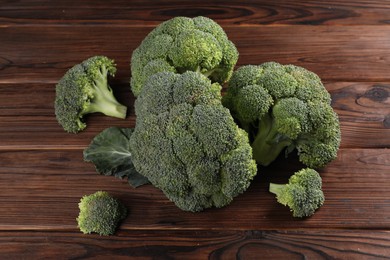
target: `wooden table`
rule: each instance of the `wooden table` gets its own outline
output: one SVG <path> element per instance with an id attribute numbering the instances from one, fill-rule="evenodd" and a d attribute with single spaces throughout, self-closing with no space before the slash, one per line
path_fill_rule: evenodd
<path id="1" fill-rule="evenodd" d="M 270 1 L 187 1 L 120 1 L 49 1 L 45 0 L 9 1 L 1 0 L 0 5 L 0 250 L 1 259 L 78 259 L 82 258 L 121 259 L 125 257 L 167 259 L 293 259 L 297 258 L 320 259 L 338 258 L 345 259 L 373 259 L 390 258 L 390 131 L 390 1 L 335 1 Z M 333 99 L 332 105 L 341 118 L 342 142 L 337 159 L 321 171 L 326 203 L 313 217 L 304 220 L 294 219 L 286 207 L 276 203 L 274 196 L 267 191 L 269 181 L 282 182 L 287 180 L 290 174 L 301 167 L 293 156 L 287 160 L 279 160 L 268 168 L 260 168 L 258 175 L 249 189 L 229 206 L 221 209 L 210 209 L 200 213 L 183 212 L 166 199 L 162 192 L 149 185 L 135 189 L 130 188 L 126 181 L 96 174 L 93 164 L 83 162 L 82 151 L 96 134 L 110 126 L 132 127 L 136 124 L 133 106 L 134 100 L 128 84 L 130 76 L 129 63 L 132 51 L 151 30 L 162 21 L 178 15 L 191 16 L 203 15 L 215 19 L 223 27 L 240 52 L 238 65 L 257 64 L 270 60 L 299 65 L 315 72 L 322 78 Z M 129 107 L 127 120 L 113 119 L 96 114 L 88 117 L 88 128 L 78 135 L 65 133 L 55 119 L 53 107 L 56 83 L 71 66 L 93 55 L 106 55 L 116 60 L 119 70 L 111 84 L 120 101 Z M 75 219 L 78 214 L 78 204 L 80 197 L 98 190 L 106 190 L 123 201 L 131 211 L 115 236 L 84 235 L 79 232 Z"/>

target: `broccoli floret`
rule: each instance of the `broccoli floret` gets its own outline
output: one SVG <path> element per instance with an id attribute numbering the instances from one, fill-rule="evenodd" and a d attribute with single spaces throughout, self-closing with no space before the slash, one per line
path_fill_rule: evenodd
<path id="1" fill-rule="evenodd" d="M 83 120 L 84 115 L 96 112 L 100 112 L 108 116 L 125 119 L 127 108 L 119 103 L 114 96 L 111 88 L 108 84 L 107 79 L 108 75 L 114 76 L 116 70 L 114 61 L 104 56 L 94 56 L 69 69 L 61 79 L 56 86 L 55 112 L 58 122 L 67 132 L 76 133 L 86 128 L 86 124 Z"/>
<path id="2" fill-rule="evenodd" d="M 243 66 L 234 72 L 229 84 L 227 92 L 222 101 L 225 106 L 229 108 L 234 118 L 238 121 L 239 125 L 249 133 L 249 137 L 252 144 L 254 158 L 259 164 L 266 166 L 273 162 L 283 150 L 288 154 L 296 148 L 301 162 L 312 168 L 320 168 L 336 158 L 340 142 L 340 127 L 338 117 L 332 108 L 330 95 L 325 88 L 317 75 L 301 67 L 290 65 L 284 65 L 274 62 L 269 62 L 258 66 L 252 65 Z"/>
<path id="3" fill-rule="evenodd" d="M 196 212 L 211 207 L 222 207 L 230 203 L 234 197 L 246 190 L 257 171 L 256 164 L 252 157 L 252 152 L 246 132 L 238 127 L 229 112 L 221 103 L 221 86 L 217 83 L 213 83 L 205 76 L 196 72 L 188 71 L 182 74 L 177 74 L 170 72 L 163 72 L 155 74 L 149 78 L 135 102 L 136 126 L 134 131 L 130 138 L 130 146 L 133 162 L 137 171 L 144 176 L 155 186 L 161 189 L 171 201 L 183 210 Z"/>
<path id="4" fill-rule="evenodd" d="M 322 190 L 322 180 L 318 172 L 310 168 L 306 168 L 299 171 L 290 177 L 288 184 L 277 184 L 271 183 L 269 187 L 269 192 L 276 194 L 277 201 L 282 204 L 289 207 L 292 212 L 294 217 L 307 217 L 313 215 L 316 210 L 323 205 L 325 199 Z"/>
<path id="5" fill-rule="evenodd" d="M 84 196 L 80 201 L 79 206 L 80 212 L 77 218 L 78 226 L 81 232 L 85 233 L 83 234 L 97 233 L 105 236 L 114 234 L 121 220 L 125 219 L 127 215 L 127 210 L 125 206 L 120 202 L 116 199 L 111 196 L 108 192 L 103 191 L 99 191 L 89 195 Z"/>
<path id="6" fill-rule="evenodd" d="M 234 44 L 228 40 L 227 36 L 223 29 L 215 22 L 208 18 L 199 16 L 194 18 L 180 17 L 176 17 L 164 22 L 151 31 L 138 48 L 133 51 L 131 59 L 131 86 L 133 93 L 136 97 L 140 94 L 143 85 L 149 76 L 159 72 L 171 72 L 182 73 L 189 70 L 199 72 L 207 76 L 214 82 L 225 83 L 230 77 L 234 67 L 238 59 L 238 52 Z"/>

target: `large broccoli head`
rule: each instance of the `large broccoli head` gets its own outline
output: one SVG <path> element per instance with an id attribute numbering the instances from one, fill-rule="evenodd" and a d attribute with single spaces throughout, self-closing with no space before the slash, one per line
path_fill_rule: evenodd
<path id="1" fill-rule="evenodd" d="M 228 80 L 238 59 L 238 52 L 234 44 L 228 40 L 227 36 L 223 29 L 215 22 L 209 18 L 203 17 L 188 18 L 186 17 L 175 17 L 159 25 L 146 37 L 138 48 L 134 50 L 131 60 L 131 87 L 135 96 L 138 96 L 144 83 L 148 77 L 158 72 L 168 71 L 173 72 L 182 73 L 189 70 L 199 72 L 207 76 L 214 82 L 222 83 Z"/>
<path id="2" fill-rule="evenodd" d="M 284 150 L 288 153 L 296 148 L 301 162 L 312 168 L 322 167 L 335 158 L 340 144 L 340 127 L 337 114 L 332 109 L 330 96 L 317 75 L 301 67 L 292 65 L 283 65 L 273 62 L 269 62 L 258 66 L 250 65 L 244 66 L 235 71 L 229 83 L 228 90 L 222 101 L 225 106 L 231 110 L 233 116 L 248 133 L 251 141 L 255 160 L 260 164 L 265 166 L 271 163 Z"/>
<path id="3" fill-rule="evenodd" d="M 323 205 L 325 198 L 322 189 L 322 180 L 318 172 L 314 170 L 309 168 L 305 168 L 297 172 L 291 176 L 287 184 L 278 184 L 270 183 L 269 190 L 272 193 L 276 194 L 277 201 L 282 204 L 289 207 L 292 212 L 294 217 L 305 217 L 313 215 L 317 209 Z"/>
<path id="4" fill-rule="evenodd" d="M 199 211 L 213 206 L 222 207 L 230 203 L 234 197 L 246 190 L 257 171 L 255 162 L 252 158 L 252 151 L 248 140 L 247 133 L 236 125 L 228 110 L 222 106 L 220 93 L 221 87 L 218 83 L 213 83 L 206 77 L 199 73 L 189 71 L 182 74 L 177 74 L 170 72 L 157 73 L 149 78 L 135 102 L 135 111 L 137 118 L 136 126 L 133 134 L 130 139 L 130 144 L 133 162 L 138 172 L 148 178 L 151 183 L 162 190 L 170 200 L 180 208 L 187 211 Z"/>
<path id="5" fill-rule="evenodd" d="M 82 120 L 86 114 L 100 112 L 108 116 L 120 118 L 125 118 L 127 108 L 119 103 L 114 96 L 112 90 L 107 81 L 108 76 L 114 76 L 116 69 L 114 61 L 104 56 L 94 56 L 69 69 L 61 79 L 56 86 L 55 114 L 59 123 L 67 132 L 76 133 L 86 128 L 86 123 Z"/>

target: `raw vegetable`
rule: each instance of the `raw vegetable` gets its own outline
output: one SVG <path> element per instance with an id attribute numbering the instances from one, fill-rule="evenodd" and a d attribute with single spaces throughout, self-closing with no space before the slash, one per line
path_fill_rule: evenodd
<path id="1" fill-rule="evenodd" d="M 183 210 L 196 212 L 211 207 L 222 207 L 227 205 L 238 195 L 247 189 L 257 172 L 256 164 L 252 157 L 252 151 L 248 140 L 247 133 L 236 125 L 228 110 L 221 105 L 221 86 L 199 73 L 189 71 L 182 74 L 177 74 L 170 72 L 157 73 L 149 78 L 135 103 L 135 111 L 137 116 L 136 127 L 130 137 L 129 153 L 120 152 L 126 154 L 131 154 L 131 158 L 136 170 L 155 186 L 163 191 L 167 197 Z M 112 128 L 97 139 L 102 139 L 105 144 L 113 144 L 114 148 L 107 150 L 118 150 L 117 140 L 123 140 L 123 130 L 113 132 Z M 96 160 L 101 164 L 105 165 L 105 160 L 100 155 Z M 83 154 L 89 156 L 90 148 Z M 131 129 L 126 131 L 131 134 Z"/>
<path id="2" fill-rule="evenodd" d="M 227 36 L 223 29 L 215 22 L 208 18 L 199 16 L 194 18 L 182 17 L 176 17 L 164 22 L 156 27 L 142 42 L 140 46 L 133 51 L 131 59 L 131 87 L 134 95 L 138 97 L 142 88 L 148 77 L 156 73 L 166 71 L 181 73 L 189 70 L 198 72 L 207 76 L 214 82 L 224 83 L 228 80 L 238 59 L 238 52 L 234 44 L 228 40 Z"/>
<path id="3" fill-rule="evenodd" d="M 316 74 L 301 67 L 290 65 L 284 65 L 274 62 L 269 62 L 258 66 L 250 65 L 244 66 L 235 71 L 229 83 L 228 90 L 222 101 L 225 106 L 229 108 L 234 118 L 238 121 L 240 126 L 248 132 L 252 145 L 254 158 L 259 164 L 266 166 L 273 162 L 283 150 L 288 154 L 296 148 L 301 162 L 312 168 L 320 168 L 336 158 L 340 142 L 340 127 L 338 117 L 331 107 L 331 97 Z"/>
<path id="4" fill-rule="evenodd" d="M 288 184 L 277 184 L 271 183 L 269 187 L 269 192 L 276 194 L 277 201 L 282 204 L 289 207 L 292 212 L 294 217 L 307 217 L 313 215 L 316 210 L 323 205 L 325 198 L 322 189 L 322 180 L 319 174 L 315 170 L 308 168 L 299 171 L 290 177 Z"/>
<path id="5" fill-rule="evenodd" d="M 79 206 L 80 212 L 77 218 L 78 226 L 81 232 L 85 234 L 96 233 L 106 236 L 114 234 L 121 220 L 125 219 L 127 215 L 127 209 L 123 204 L 113 197 L 107 192 L 103 191 L 99 191 L 89 195 L 84 196 L 80 201 Z"/>
<path id="6" fill-rule="evenodd" d="M 87 126 L 83 119 L 86 114 L 100 112 L 108 116 L 125 119 L 127 108 L 119 103 L 114 96 L 112 90 L 107 81 L 108 76 L 114 76 L 116 69 L 114 61 L 104 56 L 94 56 L 69 69 L 61 79 L 56 86 L 55 112 L 58 122 L 67 132 L 76 133 L 84 130 Z"/>
<path id="7" fill-rule="evenodd" d="M 84 159 L 85 161 L 94 163 L 97 172 L 103 175 L 109 175 L 117 177 L 121 179 L 126 178 L 131 186 L 136 187 L 149 183 L 148 179 L 137 172 L 132 162 L 130 147 L 130 137 L 133 132 L 133 128 L 126 128 L 110 127 L 103 131 L 94 138 L 89 146 L 84 151 Z"/>

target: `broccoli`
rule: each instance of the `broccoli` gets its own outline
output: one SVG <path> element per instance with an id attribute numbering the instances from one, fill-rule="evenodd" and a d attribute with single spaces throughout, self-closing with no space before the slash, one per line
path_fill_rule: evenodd
<path id="1" fill-rule="evenodd" d="M 222 100 L 223 105 L 230 109 L 233 116 L 238 122 L 241 127 L 247 131 L 252 145 L 254 158 L 259 164 L 266 166 L 275 160 L 281 152 L 285 149 L 286 155 L 296 149 L 298 153 L 300 161 L 311 168 L 321 168 L 336 157 L 340 142 L 340 127 L 338 117 L 331 107 L 331 97 L 316 74 L 298 66 L 290 65 L 284 65 L 274 62 L 269 62 L 258 66 L 252 65 L 244 66 L 235 71 L 229 83 L 227 91 Z"/>
<path id="2" fill-rule="evenodd" d="M 131 59 L 131 86 L 133 93 L 136 97 L 139 95 L 144 84 L 148 77 L 158 72 L 171 72 L 182 73 L 189 70 L 199 72 L 207 76 L 214 82 L 225 83 L 230 77 L 234 67 L 238 59 L 238 52 L 234 44 L 228 40 L 227 36 L 223 29 L 215 22 L 208 18 L 199 16 L 194 18 L 182 17 L 176 17 L 162 23 L 149 33 L 138 48 L 133 51 Z"/>
<path id="3" fill-rule="evenodd" d="M 322 190 L 322 180 L 318 172 L 314 170 L 309 168 L 305 168 L 297 172 L 290 177 L 288 184 L 278 184 L 270 183 L 269 190 L 272 193 L 276 194 L 277 201 L 282 204 L 289 207 L 292 212 L 294 217 L 307 217 L 313 215 L 316 210 L 323 205 L 325 199 Z"/>
<path id="4" fill-rule="evenodd" d="M 136 126 L 130 138 L 130 147 L 133 163 L 137 171 L 144 176 L 155 186 L 163 191 L 167 197 L 183 210 L 196 212 L 211 207 L 222 207 L 230 203 L 234 197 L 246 190 L 257 171 L 256 163 L 252 158 L 252 152 L 246 132 L 238 127 L 229 112 L 221 103 L 221 86 L 217 83 L 213 83 L 206 77 L 200 73 L 188 71 L 182 74 L 178 74 L 171 72 L 160 72 L 149 77 L 135 102 Z"/>
<path id="5" fill-rule="evenodd" d="M 111 196 L 108 192 L 102 191 L 98 191 L 98 192 L 82 197 L 79 204 L 80 213 L 77 219 L 79 230 L 85 234 L 89 234 L 93 232 L 100 234 L 105 236 L 114 234 L 118 225 L 120 221 L 126 218 L 127 214 L 127 210 L 125 206 L 120 202 L 116 199 Z"/>
<path id="6" fill-rule="evenodd" d="M 114 76 L 116 70 L 114 61 L 104 56 L 94 56 L 69 69 L 61 79 L 56 86 L 55 112 L 58 122 L 67 132 L 76 133 L 85 129 L 86 124 L 83 120 L 84 115 L 96 112 L 100 112 L 108 116 L 125 119 L 127 108 L 119 103 L 115 98 L 111 89 L 107 82 L 108 75 Z"/>

